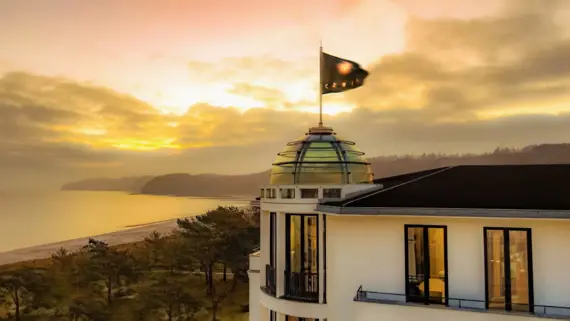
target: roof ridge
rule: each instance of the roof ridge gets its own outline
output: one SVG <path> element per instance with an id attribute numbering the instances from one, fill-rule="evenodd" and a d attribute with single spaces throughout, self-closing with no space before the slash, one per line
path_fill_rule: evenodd
<path id="1" fill-rule="evenodd" d="M 395 185 L 385 189 L 381 189 L 377 191 L 373 192 L 369 194 L 362 195 L 359 197 L 351 200 L 340 206 L 343 207 L 349 204 L 374 195 L 387 191 L 391 190 L 404 185 L 418 181 L 424 178 L 431 177 L 429 176 L 435 175 L 450 169 L 457 167 L 458 166 L 449 166 L 437 171 L 433 172 L 405 182 L 397 185 Z"/>
<path id="2" fill-rule="evenodd" d="M 450 166 L 439 166 L 441 167 L 437 167 L 418 171 L 412 172 L 408 172 L 401 174 L 389 176 L 382 177 L 374 179 L 374 181 L 380 181 L 385 180 L 396 179 L 408 176 L 416 175 L 420 173 L 422 173 L 425 175 L 436 172 L 445 168 L 447 168 Z M 457 165 L 455 166 L 459 166 L 461 165 Z"/>

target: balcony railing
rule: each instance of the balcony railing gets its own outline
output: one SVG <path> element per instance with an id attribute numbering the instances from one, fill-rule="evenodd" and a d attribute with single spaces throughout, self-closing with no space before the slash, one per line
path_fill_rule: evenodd
<path id="1" fill-rule="evenodd" d="M 318 273 L 304 272 L 293 272 L 285 271 L 285 291 L 284 296 L 289 299 L 312 302 L 318 302 L 319 294 L 319 290 L 318 284 L 319 282 Z"/>
<path id="2" fill-rule="evenodd" d="M 276 272 L 275 267 L 268 265 L 266 265 L 266 287 L 269 293 L 274 296 L 276 295 Z"/>
<path id="3" fill-rule="evenodd" d="M 409 301 L 405 294 L 387 293 L 363 290 L 361 285 L 357 291 L 353 301 L 386 304 L 417 304 Z M 570 319 L 570 307 L 539 305 L 534 304 L 534 313 L 513 311 L 511 314 L 518 315 L 531 315 L 537 317 L 565 319 Z M 449 297 L 447 307 L 451 309 L 455 309 L 467 311 L 471 311 L 493 313 L 501 313 L 505 310 L 489 309 L 485 309 L 485 300 L 463 299 Z M 440 307 L 442 305 L 435 305 Z"/>

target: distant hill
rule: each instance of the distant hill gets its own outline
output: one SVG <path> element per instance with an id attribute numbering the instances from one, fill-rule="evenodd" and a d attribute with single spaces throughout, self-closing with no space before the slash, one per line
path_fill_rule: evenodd
<path id="1" fill-rule="evenodd" d="M 264 172 L 244 175 L 224 175 L 204 174 L 200 175 L 180 174 L 168 174 L 155 177 L 142 187 L 141 193 L 146 194 L 161 195 L 184 196 L 214 197 L 231 196 L 246 196 L 257 195 L 261 184 L 269 181 L 269 171 Z"/>
<path id="2" fill-rule="evenodd" d="M 170 174 L 153 177 L 147 176 L 137 178 L 105 179 L 86 180 L 64 185 L 64 189 L 105 190 L 121 190 L 146 194 L 161 195 L 211 197 L 257 195 L 260 185 L 267 184 L 269 180 L 269 170 L 264 172 L 245 175 L 226 175 L 204 174 L 199 175 L 181 174 Z M 396 175 L 446 166 L 461 165 L 488 165 L 511 164 L 570 164 L 570 144 L 544 144 L 528 146 L 522 149 L 501 148 L 489 153 L 479 154 L 448 155 L 444 154 L 426 154 L 418 156 L 389 156 L 369 158 L 376 178 Z M 132 189 L 124 187 L 129 185 Z M 131 184 L 126 183 L 131 179 Z"/>
<path id="3" fill-rule="evenodd" d="M 125 177 L 119 178 L 91 178 L 65 184 L 61 187 L 61 190 L 79 190 L 102 191 L 114 191 L 135 192 L 139 192 L 144 185 L 155 176 L 148 175 L 146 176 Z"/>

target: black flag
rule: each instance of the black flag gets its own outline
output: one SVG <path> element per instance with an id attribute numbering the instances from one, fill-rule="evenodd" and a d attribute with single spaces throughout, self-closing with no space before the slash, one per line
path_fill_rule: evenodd
<path id="1" fill-rule="evenodd" d="M 363 85 L 365 79 L 369 73 L 361 67 L 358 63 L 327 54 L 323 52 L 321 59 L 321 76 L 322 94 L 343 92 L 349 90 L 354 89 Z"/>

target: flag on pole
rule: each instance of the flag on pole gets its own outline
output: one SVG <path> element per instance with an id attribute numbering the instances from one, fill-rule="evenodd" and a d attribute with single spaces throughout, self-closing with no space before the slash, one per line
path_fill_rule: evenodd
<path id="1" fill-rule="evenodd" d="M 357 88 L 363 85 L 365 80 L 369 73 L 365 70 L 361 68 L 359 64 L 349 60 L 344 59 L 322 52 L 321 55 L 321 78 L 322 94 L 337 93 Z"/>

